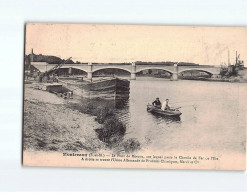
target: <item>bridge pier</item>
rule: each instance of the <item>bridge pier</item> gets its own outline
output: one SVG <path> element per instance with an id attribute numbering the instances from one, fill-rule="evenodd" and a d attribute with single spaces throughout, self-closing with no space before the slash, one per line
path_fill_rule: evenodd
<path id="1" fill-rule="evenodd" d="M 87 79 L 92 80 L 92 72 L 87 72 Z"/>
<path id="2" fill-rule="evenodd" d="M 178 79 L 178 68 L 177 64 L 174 64 L 174 70 L 172 75 L 172 79 L 173 81 L 177 81 Z"/>
<path id="3" fill-rule="evenodd" d="M 136 66 L 135 62 L 132 62 L 131 65 L 131 78 L 129 79 L 133 80 L 136 80 Z"/>
<path id="4" fill-rule="evenodd" d="M 136 73 L 131 73 L 131 78 L 129 79 L 133 80 L 136 80 Z"/>
<path id="5" fill-rule="evenodd" d="M 91 74 L 93 73 L 92 70 L 92 65 L 93 67 L 92 63 L 88 63 L 88 68 L 87 75 L 87 79 L 92 80 L 93 75 Z"/>
<path id="6" fill-rule="evenodd" d="M 68 72 L 69 75 L 73 74 L 72 73 L 72 67 L 69 67 Z"/>

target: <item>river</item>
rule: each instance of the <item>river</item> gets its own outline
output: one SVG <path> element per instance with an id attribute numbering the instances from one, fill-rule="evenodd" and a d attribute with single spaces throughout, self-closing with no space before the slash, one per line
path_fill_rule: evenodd
<path id="1" fill-rule="evenodd" d="M 121 119 L 126 124 L 127 128 L 126 138 L 136 138 L 141 144 L 142 150 L 167 151 L 179 150 L 186 151 L 204 151 L 208 150 L 219 151 L 229 151 L 245 154 L 246 132 L 245 128 L 246 118 L 246 97 L 247 85 L 243 83 L 209 82 L 201 81 L 191 81 L 187 80 L 171 81 L 162 79 L 148 78 L 144 78 L 138 77 L 137 80 L 130 81 L 130 97 L 126 105 L 121 109 L 117 109 L 116 111 Z M 153 102 L 157 96 L 163 102 L 167 97 L 170 101 L 170 105 L 176 107 L 181 107 L 180 111 L 182 111 L 181 120 L 175 120 L 162 117 L 156 116 L 146 111 L 146 104 Z"/>

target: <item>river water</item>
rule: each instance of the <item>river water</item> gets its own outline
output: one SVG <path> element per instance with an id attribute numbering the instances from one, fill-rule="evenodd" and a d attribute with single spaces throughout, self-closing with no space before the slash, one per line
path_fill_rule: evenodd
<path id="1" fill-rule="evenodd" d="M 241 83 L 212 82 L 183 80 L 175 81 L 171 81 L 162 79 L 150 78 L 144 78 L 138 77 L 137 80 L 130 81 L 130 97 L 125 106 L 121 109 L 115 109 L 119 117 L 127 125 L 127 130 L 125 138 L 135 138 L 141 143 L 142 149 L 161 151 L 171 151 L 175 150 L 190 151 L 204 151 L 208 150 L 219 151 L 227 151 L 245 153 L 246 133 L 245 127 L 246 119 L 246 98 L 247 84 Z M 163 102 L 166 98 L 170 99 L 170 106 L 181 107 L 180 111 L 182 112 L 181 119 L 177 120 L 170 119 L 153 115 L 146 110 L 146 105 L 153 102 L 157 96 Z"/>

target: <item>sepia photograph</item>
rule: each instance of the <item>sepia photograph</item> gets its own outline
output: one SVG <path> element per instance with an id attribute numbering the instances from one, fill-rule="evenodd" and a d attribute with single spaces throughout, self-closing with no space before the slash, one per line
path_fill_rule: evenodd
<path id="1" fill-rule="evenodd" d="M 247 70 L 246 66 L 247 58 L 247 27 L 172 26 L 144 25 L 65 24 L 47 23 L 25 23 L 24 81 L 22 151 L 23 149 L 23 166 L 84 167 L 113 168 L 174 169 L 242 170 L 246 170 L 246 120 Z"/>

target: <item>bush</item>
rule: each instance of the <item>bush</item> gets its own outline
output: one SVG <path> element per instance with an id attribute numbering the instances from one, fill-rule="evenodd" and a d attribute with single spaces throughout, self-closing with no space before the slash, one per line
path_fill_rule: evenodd
<path id="1" fill-rule="evenodd" d="M 51 151 L 57 151 L 58 149 L 58 148 L 54 146 L 50 146 L 49 149 Z"/>
<path id="2" fill-rule="evenodd" d="M 120 141 L 124 135 L 126 131 L 126 128 L 124 124 L 120 121 L 114 117 L 109 119 L 108 119 L 104 122 L 103 127 L 104 128 L 97 129 L 95 130 L 98 135 L 98 138 L 102 141 L 109 144 L 112 144 Z"/>
<path id="3" fill-rule="evenodd" d="M 113 110 L 107 107 L 101 107 L 97 109 L 96 117 L 96 121 L 100 123 L 101 124 L 103 124 L 105 121 L 106 120 L 111 117 L 114 117 L 114 113 Z"/>
<path id="4" fill-rule="evenodd" d="M 93 115 L 94 113 L 94 109 L 95 109 L 93 105 L 94 104 L 89 103 L 88 105 L 87 103 L 85 107 L 83 111 L 82 109 L 81 112 L 82 112 Z"/>
<path id="5" fill-rule="evenodd" d="M 123 143 L 123 145 L 125 152 L 133 152 L 140 149 L 141 146 L 139 141 L 132 138 L 131 138 L 127 140 Z"/>

